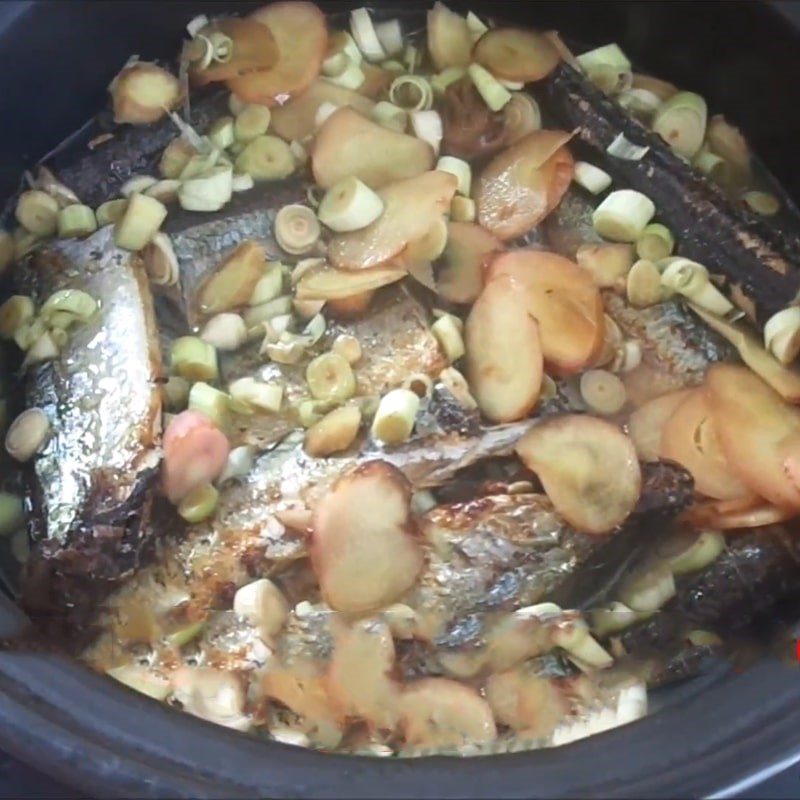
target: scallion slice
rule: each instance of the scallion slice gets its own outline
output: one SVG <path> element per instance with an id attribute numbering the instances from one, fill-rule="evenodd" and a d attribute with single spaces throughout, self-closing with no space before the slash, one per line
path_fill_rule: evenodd
<path id="1" fill-rule="evenodd" d="M 704 143 L 707 121 L 707 107 L 704 99 L 698 94 L 691 92 L 678 92 L 662 104 L 654 115 L 652 129 L 662 137 L 676 154 L 690 160 L 698 153 Z"/>
<path id="2" fill-rule="evenodd" d="M 187 336 L 176 339 L 173 343 L 171 350 L 171 358 L 172 370 L 177 374 L 192 382 L 216 380 L 219 376 L 216 351 L 213 346 L 194 336 Z"/>
<path id="3" fill-rule="evenodd" d="M 664 225 L 657 223 L 650 223 L 644 230 L 636 243 L 636 251 L 640 258 L 656 262 L 671 255 L 674 249 L 675 241 L 671 232 Z"/>
<path id="4" fill-rule="evenodd" d="M 611 176 L 601 169 L 593 165 L 583 161 L 576 161 L 574 167 L 574 171 L 573 180 L 579 185 L 594 195 L 599 195 L 611 186 L 612 180 Z"/>
<path id="5" fill-rule="evenodd" d="M 229 395 L 211 386 L 207 383 L 201 381 L 193 384 L 190 391 L 188 401 L 188 408 L 202 413 L 215 423 L 220 428 L 224 428 L 227 422 L 231 399 Z"/>
<path id="6" fill-rule="evenodd" d="M 625 189 L 612 192 L 606 197 L 593 213 L 593 222 L 595 230 L 603 237 L 613 241 L 633 243 L 637 241 L 655 214 L 655 207 L 652 201 L 643 194 L 634 190 Z"/>

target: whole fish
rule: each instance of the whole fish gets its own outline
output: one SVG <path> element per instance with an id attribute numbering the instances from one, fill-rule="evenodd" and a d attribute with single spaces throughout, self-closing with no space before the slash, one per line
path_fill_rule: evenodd
<path id="1" fill-rule="evenodd" d="M 590 159 L 609 171 L 619 184 L 643 192 L 654 202 L 659 217 L 672 231 L 680 245 L 681 254 L 707 266 L 711 272 L 722 275 L 755 303 L 759 320 L 763 323 L 773 314 L 796 301 L 800 287 L 800 237 L 781 231 L 755 214 L 733 204 L 720 189 L 673 152 L 661 137 L 649 131 L 569 64 L 562 63 L 539 84 L 542 101 L 566 129 L 579 128 L 576 141 L 583 143 L 590 153 Z M 644 156 L 637 160 L 614 157 L 607 152 L 608 147 L 620 133 L 634 145 L 649 148 Z"/>
<path id="2" fill-rule="evenodd" d="M 30 368 L 24 382 L 27 406 L 42 408 L 50 423 L 50 435 L 33 462 L 29 477 L 32 537 L 36 547 L 28 571 L 28 604 L 48 609 L 54 604 L 77 614 L 85 586 L 110 584 L 136 568 L 149 531 L 150 488 L 160 459 L 161 397 L 158 385 L 162 372 L 151 294 L 141 262 L 132 254 L 115 247 L 110 226 L 81 241 L 61 241 L 36 253 L 20 274 L 21 290 L 30 292 L 39 304 L 59 289 L 81 289 L 93 297 L 100 307 L 92 319 L 71 329 L 69 340 L 56 359 Z"/>

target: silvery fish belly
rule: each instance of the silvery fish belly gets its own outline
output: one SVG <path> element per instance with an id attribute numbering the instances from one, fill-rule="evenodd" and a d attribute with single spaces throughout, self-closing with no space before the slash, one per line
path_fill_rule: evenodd
<path id="1" fill-rule="evenodd" d="M 52 433 L 34 461 L 29 486 L 36 550 L 28 578 L 40 589 L 41 578 L 56 579 L 69 599 L 73 582 L 112 581 L 135 568 L 147 532 L 151 488 L 160 456 L 161 402 L 158 384 L 162 371 L 150 291 L 142 265 L 134 255 L 114 247 L 112 227 L 106 227 L 84 241 L 66 240 L 34 254 L 25 275 L 26 287 L 40 304 L 59 289 L 82 289 L 98 302 L 100 310 L 85 324 L 75 327 L 58 359 L 33 367 L 26 378 L 26 406 L 42 408 L 49 420 Z"/>

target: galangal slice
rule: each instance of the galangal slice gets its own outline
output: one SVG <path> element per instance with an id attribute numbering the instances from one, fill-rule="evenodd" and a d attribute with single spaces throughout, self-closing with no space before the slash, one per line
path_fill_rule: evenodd
<path id="1" fill-rule="evenodd" d="M 483 34 L 475 45 L 473 55 L 475 61 L 488 69 L 496 78 L 516 82 L 533 82 L 543 79 L 555 68 L 560 59 L 559 53 L 549 39 L 543 35 L 530 30 L 510 27 L 492 29 Z"/>
<path id="2" fill-rule="evenodd" d="M 436 276 L 436 293 L 449 302 L 463 304 L 474 302 L 480 294 L 484 285 L 486 269 L 491 258 L 504 249 L 503 243 L 492 234 L 475 223 L 450 221 L 447 225 L 447 241 Z"/>
<path id="3" fill-rule="evenodd" d="M 357 270 L 366 269 L 383 264 L 401 253 L 410 243 L 424 236 L 429 230 L 433 221 L 448 211 L 457 187 L 457 178 L 450 173 L 434 170 L 390 184 L 378 192 L 384 204 L 384 212 L 374 223 L 361 230 L 334 236 L 329 243 L 328 258 L 332 266 L 342 269 Z"/>
<path id="4" fill-rule="evenodd" d="M 760 378 L 745 367 L 732 364 L 716 364 L 709 369 L 706 379 L 707 397 L 719 442 L 731 468 L 751 490 L 776 506 L 796 512 L 800 511 L 800 409 L 786 401 Z"/>
<path id="5" fill-rule="evenodd" d="M 311 155 L 312 169 L 315 181 L 322 189 L 329 189 L 340 180 L 353 176 L 359 179 L 372 188 L 377 189 L 402 179 L 411 178 L 432 169 L 434 162 L 433 149 L 428 143 L 409 135 L 391 130 L 372 121 L 352 108 L 344 107 L 337 110 L 328 118 L 317 132 Z"/>
<path id="6" fill-rule="evenodd" d="M 530 250 L 518 250 L 504 253 L 496 257 L 489 266 L 487 277 L 489 282 L 502 275 L 511 277 L 519 287 L 528 312 L 538 322 L 543 354 L 546 364 L 562 375 L 577 373 L 591 363 L 602 347 L 605 333 L 605 323 L 602 296 L 586 271 L 564 257 L 546 251 Z"/>
<path id="7" fill-rule="evenodd" d="M 594 534 L 609 533 L 624 522 L 636 506 L 641 490 L 641 472 L 635 449 L 630 439 L 615 424 L 590 416 L 566 415 L 539 423 L 518 442 L 516 450 L 523 463 L 537 475 L 557 512 L 579 532 Z"/>
<path id="8" fill-rule="evenodd" d="M 490 706 L 474 689 L 454 681 L 441 678 L 431 678 L 418 681 L 406 686 L 400 702 L 400 727 L 407 747 L 413 748 L 417 747 L 442 749 L 457 748 L 468 745 L 487 744 L 496 738 L 497 730 Z"/>
<path id="9" fill-rule="evenodd" d="M 569 187 L 574 171 L 574 161 L 569 151 L 564 145 L 571 139 L 572 134 L 557 130 L 538 130 L 529 134 L 493 158 L 480 174 L 475 191 L 478 223 L 502 240 L 510 240 L 520 237 L 534 229 L 559 203 Z"/>
<path id="10" fill-rule="evenodd" d="M 251 72 L 228 80 L 228 87 L 237 97 L 246 102 L 269 106 L 280 105 L 307 89 L 319 74 L 327 46 L 328 35 L 325 15 L 314 3 L 301 0 L 287 0 L 264 6 L 250 14 L 248 19 L 265 25 L 272 34 L 278 50 L 278 59 L 273 68 Z"/>
<path id="11" fill-rule="evenodd" d="M 499 276 L 488 283 L 472 308 L 465 325 L 465 341 L 468 379 L 471 390 L 483 414 L 492 422 L 510 422 L 522 419 L 534 409 L 539 397 L 543 373 L 543 361 L 538 324 L 528 311 L 521 286 L 510 276 Z"/>
<path id="12" fill-rule="evenodd" d="M 661 456 L 661 446 L 663 429 L 669 419 L 680 404 L 692 394 L 692 390 L 677 390 L 660 396 L 648 401 L 630 415 L 627 426 L 628 431 L 640 459 L 644 461 L 657 461 Z"/>
<path id="13" fill-rule="evenodd" d="M 364 613 L 380 609 L 392 603 L 413 585 L 423 565 L 422 551 L 416 539 L 410 507 L 411 486 L 398 468 L 382 461 L 370 461 L 343 474 L 316 507 L 310 547 L 311 561 L 325 599 L 333 610 L 351 613 Z"/>

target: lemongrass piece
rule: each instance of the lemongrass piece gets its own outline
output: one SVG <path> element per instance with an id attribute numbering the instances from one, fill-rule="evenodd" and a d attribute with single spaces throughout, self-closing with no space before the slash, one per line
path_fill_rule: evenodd
<path id="1" fill-rule="evenodd" d="M 220 155 L 220 149 L 214 148 L 207 152 L 202 152 L 190 158 L 177 178 L 183 181 L 192 178 L 206 174 L 216 165 Z"/>
<path id="2" fill-rule="evenodd" d="M 388 56 L 393 56 L 403 51 L 404 43 L 401 22 L 397 19 L 393 19 L 388 21 L 380 23 L 374 26 L 376 34 L 383 49 Z"/>
<path id="3" fill-rule="evenodd" d="M 317 211 L 317 215 L 322 223 L 335 232 L 340 233 L 359 230 L 367 227 L 380 217 L 384 209 L 384 204 L 379 195 L 356 177 L 353 176 L 340 180 L 326 192 Z"/>
<path id="4" fill-rule="evenodd" d="M 355 404 L 338 408 L 328 413 L 310 427 L 307 431 L 304 442 L 305 451 L 311 456 L 321 458 L 345 451 L 352 445 L 356 438 L 361 424 L 362 417 L 360 409 Z"/>
<path id="5" fill-rule="evenodd" d="M 641 259 L 632 265 L 626 280 L 626 294 L 631 305 L 637 308 L 645 308 L 660 303 L 664 298 L 664 292 L 662 286 L 662 276 L 655 264 L 651 261 Z"/>
<path id="6" fill-rule="evenodd" d="M 262 323 L 269 321 L 279 316 L 285 315 L 290 313 L 292 309 L 292 297 L 289 295 L 284 295 L 267 302 L 254 306 L 250 306 L 244 311 L 243 316 L 247 328 L 251 328 Z"/>
<path id="7" fill-rule="evenodd" d="M 275 219 L 274 230 L 277 242 L 282 249 L 291 254 L 298 255 L 309 253 L 314 247 L 319 239 L 321 232 L 320 226 L 316 216 L 309 207 L 298 204 L 291 204 L 281 208 Z"/>
<path id="8" fill-rule="evenodd" d="M 179 264 L 169 236 L 160 231 L 152 237 L 151 242 L 142 250 L 142 257 L 149 280 L 155 285 L 166 286 L 173 286 L 177 284 L 179 277 Z"/>
<path id="9" fill-rule="evenodd" d="M 18 462 L 27 462 L 39 451 L 47 439 L 50 431 L 50 423 L 44 411 L 38 408 L 30 408 L 18 415 L 8 429 L 5 439 L 5 447 L 8 454 Z"/>
<path id="10" fill-rule="evenodd" d="M 179 514 L 187 523 L 196 524 L 208 519 L 213 516 L 217 508 L 219 497 L 217 489 L 212 484 L 204 484 L 191 490 L 180 502 L 178 509 Z"/>
<path id="11" fill-rule="evenodd" d="M 592 218 L 594 227 L 598 234 L 607 239 L 619 242 L 636 242 L 655 214 L 655 207 L 652 201 L 640 192 L 628 189 L 612 191 L 594 211 Z"/>
<path id="12" fill-rule="evenodd" d="M 229 387 L 230 396 L 237 403 L 258 411 L 273 413 L 279 413 L 282 405 L 284 390 L 281 385 L 265 383 L 248 377 L 235 380 Z"/>
<path id="13" fill-rule="evenodd" d="M 229 395 L 217 389 L 202 381 L 198 381 L 192 385 L 188 399 L 188 408 L 203 414 L 213 421 L 220 428 L 225 427 L 228 417 L 231 399 Z"/>
<path id="14" fill-rule="evenodd" d="M 146 196 L 154 198 L 165 204 L 177 201 L 179 192 L 181 185 L 181 181 L 176 179 L 167 179 L 158 181 L 143 192 Z"/>
<path id="15" fill-rule="evenodd" d="M 476 41 L 485 33 L 490 29 L 474 12 L 470 11 L 466 17 L 466 21 L 467 27 L 474 41 Z"/>
<path id="16" fill-rule="evenodd" d="M 720 532 L 705 530 L 696 535 L 679 535 L 668 540 L 658 548 L 657 553 L 660 559 L 664 560 L 676 577 L 701 570 L 711 564 L 726 548 L 725 538 Z"/>
<path id="17" fill-rule="evenodd" d="M 586 52 L 576 57 L 576 61 L 583 70 L 587 71 L 592 67 L 600 65 L 606 65 L 611 66 L 623 71 L 630 71 L 632 67 L 631 62 L 619 46 L 615 43 L 611 43 Z"/>
<path id="18" fill-rule="evenodd" d="M 207 133 L 208 138 L 214 146 L 220 150 L 225 150 L 231 146 L 236 140 L 234 118 L 227 115 L 218 119 L 212 124 Z"/>
<path id="19" fill-rule="evenodd" d="M 216 351 L 214 347 L 198 337 L 192 336 L 185 336 L 175 339 L 171 347 L 171 364 L 173 372 L 192 382 L 215 380 L 219 377 Z"/>
<path id="20" fill-rule="evenodd" d="M 188 403 L 189 396 L 191 385 L 186 379 L 179 376 L 170 376 L 162 388 L 166 407 L 173 411 L 180 411 L 185 409 Z"/>
<path id="21" fill-rule="evenodd" d="M 24 325 L 32 321 L 35 315 L 35 308 L 33 300 L 29 296 L 17 295 L 11 295 L 0 307 L 0 337 L 7 339 L 12 339 L 17 331 Z"/>
<path id="22" fill-rule="evenodd" d="M 569 659 L 584 672 L 590 672 L 596 669 L 605 669 L 613 665 L 613 657 L 587 632 L 586 636 L 580 638 L 570 647 L 563 647 Z M 556 633 L 553 640 L 558 644 Z"/>
<path id="23" fill-rule="evenodd" d="M 426 373 L 416 373 L 405 378 L 401 387 L 407 389 L 413 392 L 422 399 L 431 397 L 433 390 L 433 381 Z"/>
<path id="24" fill-rule="evenodd" d="M 181 137 L 177 137 L 167 145 L 162 153 L 159 165 L 159 171 L 162 177 L 169 179 L 175 179 L 179 177 L 190 161 L 194 156 L 198 155 L 198 151 L 196 147 Z"/>
<path id="25" fill-rule="evenodd" d="M 245 107 L 235 118 L 233 129 L 234 137 L 236 141 L 247 143 L 260 136 L 266 134 L 271 120 L 271 112 L 266 106 L 255 104 L 250 104 Z"/>
<path id="26" fill-rule="evenodd" d="M 127 199 L 114 199 L 106 202 L 100 205 L 96 210 L 95 214 L 98 226 L 101 227 L 118 222 L 124 214 L 128 204 Z"/>
<path id="27" fill-rule="evenodd" d="M 630 88 L 620 93 L 617 98 L 617 102 L 628 112 L 641 121 L 649 121 L 661 105 L 663 100 L 654 93 L 646 89 L 640 88 Z"/>
<path id="28" fill-rule="evenodd" d="M 354 373 L 348 361 L 342 356 L 336 353 L 327 353 L 317 357 L 311 361 L 306 370 L 306 380 L 311 394 L 315 399 L 342 402 L 349 399 L 356 393 L 356 383 Z"/>
<path id="29" fill-rule="evenodd" d="M 201 30 L 209 25 L 208 17 L 204 14 L 202 14 L 195 17 L 186 25 L 186 29 L 191 38 L 195 38 Z"/>
<path id="30" fill-rule="evenodd" d="M 630 160 L 637 161 L 642 159 L 649 151 L 649 146 L 643 146 L 637 145 L 631 142 L 621 133 L 607 146 L 606 151 L 610 156 L 624 160 Z"/>
<path id="31" fill-rule="evenodd" d="M 385 127 L 401 132 L 405 132 L 408 121 L 408 114 L 406 110 L 388 101 L 379 101 L 371 111 L 371 115 L 374 120 Z"/>
<path id="32" fill-rule="evenodd" d="M 360 66 L 351 62 L 341 74 L 324 78 L 328 82 L 346 89 L 353 90 L 357 90 L 362 86 L 366 79 L 366 75 Z"/>
<path id="33" fill-rule="evenodd" d="M 442 156 L 437 163 L 435 169 L 453 174 L 458 179 L 458 185 L 457 192 L 466 197 L 469 197 L 471 190 L 472 175 L 470 165 L 464 160 L 451 156 Z"/>
<path id="34" fill-rule="evenodd" d="M 652 223 L 647 225 L 636 243 L 636 252 L 640 258 L 655 262 L 672 255 L 675 244 L 674 237 L 667 227 L 658 223 Z"/>
<path id="35" fill-rule="evenodd" d="M 661 276 L 661 282 L 665 286 L 693 301 L 697 305 L 718 316 L 724 316 L 734 310 L 734 306 L 711 281 L 707 270 L 701 265 L 686 259 L 677 259 L 665 269 Z"/>
<path id="36" fill-rule="evenodd" d="M 58 238 L 75 238 L 87 236 L 97 230 L 97 222 L 94 211 L 89 206 L 78 204 L 67 206 L 59 211 L 58 218 Z"/>
<path id="37" fill-rule="evenodd" d="M 476 216 L 476 204 L 474 200 L 468 197 L 457 195 L 452 200 L 450 211 L 450 216 L 453 221 L 458 222 L 471 222 L 475 220 Z"/>
<path id="38" fill-rule="evenodd" d="M 306 399 L 296 404 L 296 412 L 299 423 L 304 429 L 309 429 L 319 422 L 325 416 L 319 407 L 320 405 L 319 401 Z"/>
<path id="39" fill-rule="evenodd" d="M 636 340 L 630 340 L 624 342 L 617 352 L 610 368 L 613 372 L 628 373 L 636 369 L 642 363 L 642 346 L 640 342 Z"/>
<path id="40" fill-rule="evenodd" d="M 389 90 L 389 99 L 393 104 L 410 111 L 418 111 L 429 110 L 433 103 L 433 90 L 429 81 L 419 76 L 404 75 L 395 79 L 392 83 Z"/>
<path id="41" fill-rule="evenodd" d="M 289 147 L 293 157 L 297 166 L 303 166 L 308 162 L 309 158 L 308 151 L 302 143 L 296 140 L 289 141 Z"/>
<path id="42" fill-rule="evenodd" d="M 730 168 L 727 162 L 723 158 L 707 149 L 704 145 L 697 153 L 692 162 L 694 167 L 720 185 L 728 185 L 730 181 Z"/>
<path id="43" fill-rule="evenodd" d="M 242 317 L 235 313 L 225 312 L 213 317 L 205 324 L 200 334 L 200 338 L 220 351 L 234 351 L 240 348 L 247 340 L 247 327 Z"/>
<path id="44" fill-rule="evenodd" d="M 284 179 L 293 173 L 295 169 L 295 161 L 288 144 L 276 136 L 264 135 L 250 141 L 236 158 L 235 163 L 236 172 L 249 174 L 255 181 L 276 180 Z"/>
<path id="45" fill-rule="evenodd" d="M 22 193 L 17 202 L 15 213 L 17 221 L 29 232 L 39 237 L 47 237 L 55 234 L 58 226 L 58 216 L 60 208 L 57 200 L 45 192 L 38 190 L 30 190 Z"/>
<path id="46" fill-rule="evenodd" d="M 232 179 L 232 189 L 233 193 L 245 192 L 251 190 L 255 184 L 252 176 L 246 173 L 238 174 L 234 172 Z"/>
<path id="47" fill-rule="evenodd" d="M 137 251 L 143 249 L 152 239 L 167 216 L 168 211 L 164 205 L 156 199 L 140 194 L 134 194 L 128 201 L 124 214 L 115 226 L 114 237 L 116 245 L 122 249 Z"/>
<path id="48" fill-rule="evenodd" d="M 425 110 L 423 111 L 411 111 L 409 115 L 411 126 L 415 136 L 431 145 L 434 154 L 438 154 L 443 136 L 443 125 L 441 117 L 437 111 L 431 110 Z"/>
<path id="49" fill-rule="evenodd" d="M 182 183 L 178 196 L 179 203 L 184 210 L 208 212 L 218 211 L 230 201 L 233 192 L 232 185 L 233 174 L 231 168 L 226 166 L 216 166 L 203 176 L 193 178 Z"/>
<path id="50" fill-rule="evenodd" d="M 327 77 L 334 77 L 342 74 L 351 64 L 361 62 L 354 62 L 345 51 L 338 51 L 329 56 L 323 61 L 321 69 L 323 75 Z"/>
<path id="51" fill-rule="evenodd" d="M 580 379 L 580 390 L 582 398 L 591 411 L 603 415 L 611 415 L 619 413 L 627 403 L 627 393 L 624 385 L 620 379 L 612 373 L 605 370 L 596 369 L 584 372 Z"/>
<path id="52" fill-rule="evenodd" d="M 698 153 L 704 143 L 707 121 L 707 106 L 705 101 L 699 94 L 683 91 L 675 94 L 662 104 L 654 115 L 652 126 L 653 131 L 661 136 L 675 153 L 690 160 Z"/>
<path id="53" fill-rule="evenodd" d="M 360 343 L 356 337 L 348 334 L 340 334 L 334 341 L 331 347 L 331 351 L 343 357 L 351 366 L 357 363 L 361 359 L 362 353 L 362 349 Z"/>
<path id="54" fill-rule="evenodd" d="M 465 346 L 461 331 L 458 326 L 454 321 L 454 317 L 448 314 L 440 318 L 431 326 L 431 330 L 450 365 L 465 355 Z"/>
<path id="55" fill-rule="evenodd" d="M 640 615 L 619 601 L 614 601 L 605 606 L 589 612 L 592 633 L 600 638 L 604 638 L 611 634 L 617 633 L 629 627 L 640 619 Z"/>
<path id="56" fill-rule="evenodd" d="M 88 321 L 97 310 L 98 304 L 89 294 L 81 290 L 63 289 L 55 292 L 46 300 L 40 310 L 40 316 L 46 323 L 55 313 L 64 312 L 70 314 L 82 322 Z"/>
<path id="57" fill-rule="evenodd" d="M 622 582 L 619 593 L 619 600 L 633 610 L 639 612 L 655 612 L 664 606 L 671 598 L 675 596 L 676 590 L 673 572 L 667 564 L 657 564 L 651 567 L 634 573 Z"/>
<path id="58" fill-rule="evenodd" d="M 587 162 L 581 161 L 575 161 L 574 168 L 573 181 L 594 195 L 598 195 L 602 193 L 611 186 L 612 180 L 611 176 L 601 169 Z"/>
<path id="59" fill-rule="evenodd" d="M 283 268 L 279 261 L 268 264 L 265 274 L 258 281 L 248 302 L 249 306 L 257 306 L 268 302 L 281 295 L 283 288 Z"/>
<path id="60" fill-rule="evenodd" d="M 139 193 L 144 193 L 145 190 L 157 183 L 157 178 L 147 175 L 135 175 L 126 181 L 120 188 L 120 193 L 124 198 L 128 198 L 134 194 Z"/>
<path id="61" fill-rule="evenodd" d="M 414 392 L 407 389 L 395 389 L 383 396 L 380 402 L 371 427 L 371 432 L 373 437 L 388 445 L 395 445 L 403 443 L 409 439 L 413 430 L 420 404 L 420 399 Z"/>
<path id="62" fill-rule="evenodd" d="M 800 308 L 792 306 L 775 313 L 764 325 L 764 336 L 765 346 L 780 363 L 786 366 L 793 362 L 800 351 Z"/>
<path id="63" fill-rule="evenodd" d="M 467 71 L 473 83 L 486 104 L 492 111 L 497 112 L 503 109 L 512 98 L 511 92 L 507 89 L 488 72 L 484 67 L 477 63 L 473 63 L 468 67 Z"/>
<path id="64" fill-rule="evenodd" d="M 448 86 L 462 78 L 466 74 L 466 70 L 462 67 L 448 67 L 441 72 L 431 77 L 430 82 L 432 89 L 437 96 L 443 96 Z"/>
<path id="65" fill-rule="evenodd" d="M 22 499 L 18 496 L 9 492 L 2 491 L 0 494 L 0 538 L 8 536 L 20 529 L 25 524 L 25 514 Z"/>
<path id="66" fill-rule="evenodd" d="M 326 267 L 326 263 L 325 259 L 316 257 L 317 258 L 309 258 L 298 261 L 295 267 L 291 272 L 290 281 L 293 286 L 295 285 L 306 275 Z"/>
<path id="67" fill-rule="evenodd" d="M 37 339 L 33 343 L 27 351 L 22 364 L 23 369 L 29 366 L 50 361 L 58 357 L 59 353 L 59 346 L 56 341 L 56 334 L 61 334 L 60 338 L 64 344 L 67 335 L 65 331 L 61 331 L 45 332 Z"/>
<path id="68" fill-rule="evenodd" d="M 364 57 L 369 61 L 375 62 L 385 60 L 387 55 L 379 39 L 368 10 L 364 7 L 351 11 L 350 20 L 350 27 L 353 38 Z"/>
<path id="69" fill-rule="evenodd" d="M 780 202 L 777 197 L 767 192 L 751 190 L 746 192 L 742 195 L 742 199 L 747 206 L 753 211 L 763 216 L 773 216 L 780 211 Z"/>
<path id="70" fill-rule="evenodd" d="M 317 130 L 323 126 L 329 117 L 333 115 L 338 110 L 340 106 L 335 103 L 326 101 L 320 104 L 315 113 L 314 121 L 314 125 Z"/>

